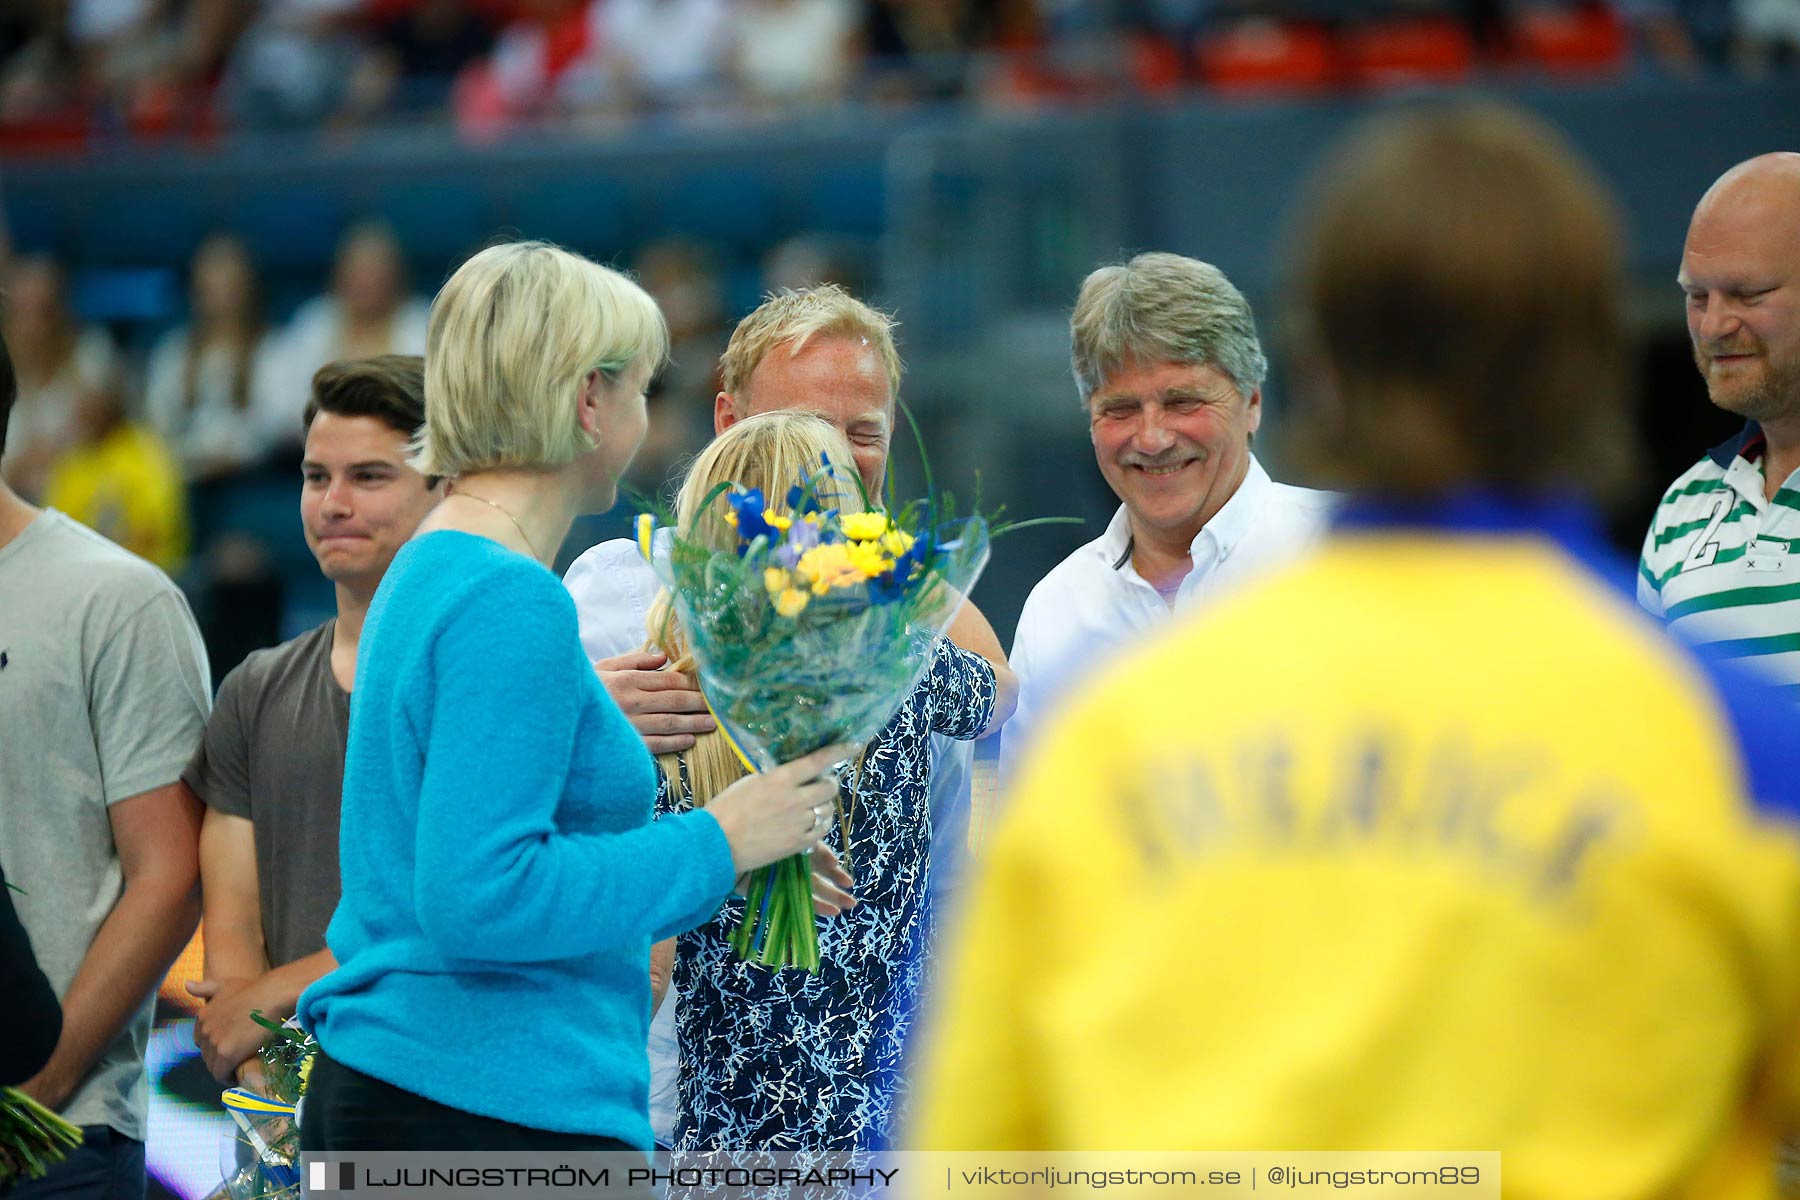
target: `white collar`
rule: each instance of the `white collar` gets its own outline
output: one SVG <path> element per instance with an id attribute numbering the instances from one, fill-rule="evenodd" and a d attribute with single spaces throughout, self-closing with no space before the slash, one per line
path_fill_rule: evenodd
<path id="1" fill-rule="evenodd" d="M 1273 487 L 1271 478 L 1252 453 L 1244 477 L 1233 494 L 1197 534 L 1190 546 L 1190 556 L 1198 547 L 1201 539 L 1210 533 L 1217 547 L 1217 560 L 1223 561 L 1248 532 L 1263 501 Z M 1111 570 L 1122 569 L 1129 561 L 1133 543 L 1128 508 L 1121 504 L 1104 533 L 1093 545 L 1096 553 Z"/>

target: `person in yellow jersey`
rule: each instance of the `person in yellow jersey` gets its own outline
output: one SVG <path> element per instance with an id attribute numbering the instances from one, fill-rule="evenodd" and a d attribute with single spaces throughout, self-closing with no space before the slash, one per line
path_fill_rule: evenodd
<path id="1" fill-rule="evenodd" d="M 1800 731 L 1772 695 L 1677 643 L 1632 607 L 1625 564 L 1611 577 L 1578 494 L 1602 484 L 1626 435 L 1618 226 L 1600 187 L 1550 131 L 1508 110 L 1473 105 L 1377 118 L 1328 163 L 1302 226 L 1294 301 L 1304 347 L 1299 362 L 1327 475 L 1353 497 L 1316 556 L 1179 623 L 1098 679 L 1050 724 L 1023 768 L 975 890 L 921 1054 L 913 1144 L 930 1149 L 1500 1150 L 1508 1198 L 1764 1197 L 1774 1194 L 1776 1140 L 1800 1109 L 1800 770 Z"/>
<path id="2" fill-rule="evenodd" d="M 171 572 L 179 571 L 188 553 L 188 521 L 186 495 L 178 463 L 170 449 L 151 428 L 126 418 L 120 379 L 114 375 L 81 393 L 75 425 L 79 438 L 52 462 L 43 495 L 44 504 L 63 512 L 117 544 Z"/>

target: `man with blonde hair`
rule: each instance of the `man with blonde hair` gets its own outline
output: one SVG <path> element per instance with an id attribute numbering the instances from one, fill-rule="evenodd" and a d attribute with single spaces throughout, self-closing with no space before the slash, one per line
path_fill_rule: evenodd
<path id="1" fill-rule="evenodd" d="M 1273 482 L 1250 450 L 1262 417 L 1262 387 L 1268 369 L 1248 302 L 1223 273 L 1210 264 L 1168 253 L 1147 253 L 1091 273 L 1082 286 L 1071 320 L 1073 370 L 1101 473 L 1122 503 L 1105 532 L 1060 563 L 1033 589 L 1021 613 L 1010 658 L 1021 687 L 1019 708 L 1003 736 L 1003 769 L 1010 775 L 1035 721 L 1086 670 L 1104 665 L 1118 648 L 1165 622 L 1172 612 L 1189 610 L 1298 555 L 1322 533 L 1332 498 L 1330 494 Z"/>
<path id="2" fill-rule="evenodd" d="M 893 340 L 893 320 L 834 284 L 776 292 L 738 324 L 720 361 L 722 389 L 715 398 L 715 436 L 756 411 L 797 410 L 815 413 L 842 432 L 852 447 L 856 468 L 871 496 L 879 495 L 884 485 L 902 366 Z M 646 650 L 646 619 L 660 586 L 631 541 L 616 539 L 591 548 L 573 563 L 564 581 L 576 601 L 583 643 L 611 694 L 655 754 L 679 753 L 715 727 L 693 678 L 666 668 L 666 656 Z M 954 864 L 967 831 L 972 743 L 931 737 L 932 892 L 940 906 L 955 877 Z M 652 1028 L 652 1125 L 665 1145 L 673 1126 L 676 1065 L 672 1000 L 661 1004 Z M 950 640 L 1004 668 L 1007 659 L 988 621 L 967 601 L 949 631 Z M 666 987 L 669 954 L 660 946 L 652 964 L 658 987 Z"/>

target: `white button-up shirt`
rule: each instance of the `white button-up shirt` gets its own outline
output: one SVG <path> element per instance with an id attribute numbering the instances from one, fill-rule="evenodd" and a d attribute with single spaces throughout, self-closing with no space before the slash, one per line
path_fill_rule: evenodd
<path id="1" fill-rule="evenodd" d="M 1086 673 L 1113 660 L 1114 651 L 1168 621 L 1172 613 L 1190 612 L 1262 573 L 1296 559 L 1324 534 L 1337 494 L 1274 482 L 1253 456 L 1239 488 L 1194 538 L 1190 548 L 1192 564 L 1171 605 L 1134 569 L 1129 515 L 1121 505 L 1102 536 L 1077 549 L 1032 589 L 1019 620 L 1009 661 L 1020 682 L 1019 705 L 1002 732 L 1001 766 L 1003 777 L 1012 775 L 1037 723 Z"/>

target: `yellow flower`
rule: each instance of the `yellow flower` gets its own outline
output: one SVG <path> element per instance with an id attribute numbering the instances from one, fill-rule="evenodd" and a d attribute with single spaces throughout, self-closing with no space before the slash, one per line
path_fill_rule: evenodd
<path id="1" fill-rule="evenodd" d="M 792 521 L 791 517 L 779 514 L 765 513 L 764 518 L 765 523 L 779 531 L 785 532 L 791 527 Z"/>
<path id="2" fill-rule="evenodd" d="M 764 581 L 766 590 L 772 597 L 790 588 L 791 584 L 791 573 L 785 569 L 777 567 L 771 567 L 764 570 Z"/>
<path id="3" fill-rule="evenodd" d="M 892 529 L 883 535 L 880 542 L 881 548 L 894 558 L 899 558 L 908 552 L 915 543 L 914 536 L 900 529 Z"/>
<path id="4" fill-rule="evenodd" d="M 777 612 L 784 617 L 795 617 L 806 608 L 810 600 L 808 592 L 793 588 L 786 588 L 773 598 Z"/>
<path id="5" fill-rule="evenodd" d="M 801 556 L 794 570 L 799 581 L 806 583 L 815 595 L 824 595 L 833 588 L 845 588 L 861 582 L 867 577 L 852 559 L 850 546 L 844 543 L 832 543 L 814 547 Z"/>
<path id="6" fill-rule="evenodd" d="M 889 515 L 879 510 L 845 515 L 841 521 L 841 527 L 846 537 L 854 541 L 873 541 L 882 537 L 890 528 Z"/>
<path id="7" fill-rule="evenodd" d="M 892 567 L 892 559 L 873 542 L 859 542 L 848 545 L 848 553 L 851 563 L 864 578 L 874 578 L 883 574 Z"/>

